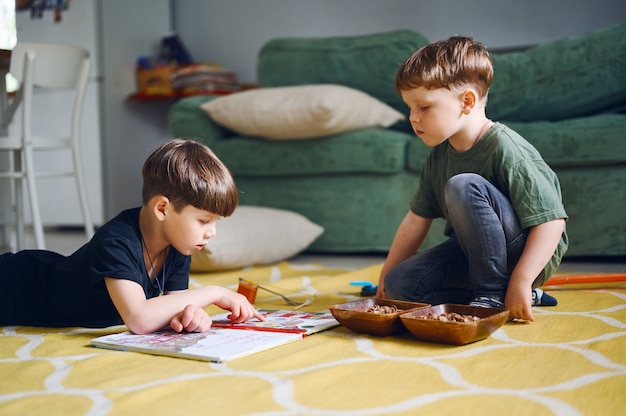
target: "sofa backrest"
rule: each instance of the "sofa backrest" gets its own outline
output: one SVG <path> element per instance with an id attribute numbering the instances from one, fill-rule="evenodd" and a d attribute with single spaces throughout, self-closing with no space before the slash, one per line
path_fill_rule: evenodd
<path id="1" fill-rule="evenodd" d="M 539 45 L 521 52 L 513 52 L 493 55 L 494 79 L 490 90 L 487 112 L 490 117 L 497 120 L 518 121 L 550 120 L 554 121 L 609 112 L 617 112 L 626 109 L 626 21 L 584 34 L 554 41 Z"/>
<path id="2" fill-rule="evenodd" d="M 408 110 L 395 90 L 395 75 L 402 62 L 413 52 L 429 42 L 421 33 L 408 30 L 398 30 L 389 32 L 352 36 L 316 38 L 281 38 L 269 40 L 260 50 L 258 58 L 258 81 L 260 87 L 272 87 L 327 83 L 345 85 L 362 91 L 376 98 L 407 115 Z"/>
<path id="3" fill-rule="evenodd" d="M 550 42 L 519 52 L 493 54 L 495 75 L 489 96 L 487 114 L 495 120 L 517 121 L 560 120 L 602 113 L 623 111 L 626 107 L 626 22 L 584 34 Z M 272 87 L 324 83 L 341 84 L 364 91 L 408 116 L 408 111 L 394 87 L 395 74 L 401 63 L 413 52 L 429 42 L 421 33 L 409 30 L 399 30 L 374 34 L 340 37 L 310 38 L 279 38 L 268 41 L 258 53 L 258 79 L 260 87 Z M 402 130 L 411 131 L 407 121 L 393 127 Z"/>

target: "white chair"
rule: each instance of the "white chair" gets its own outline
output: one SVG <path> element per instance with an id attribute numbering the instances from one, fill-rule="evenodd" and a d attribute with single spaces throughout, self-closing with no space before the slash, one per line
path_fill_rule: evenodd
<path id="1" fill-rule="evenodd" d="M 17 249 L 24 249 L 24 207 L 23 182 L 27 186 L 36 245 L 37 249 L 45 249 L 44 232 L 38 201 L 35 178 L 71 176 L 75 177 L 87 238 L 91 238 L 94 229 L 89 210 L 80 160 L 79 131 L 83 102 L 90 66 L 89 51 L 70 45 L 39 43 L 18 43 L 11 53 L 10 72 L 20 85 L 15 97 L 11 98 L 3 111 L 1 120 L 4 128 L 10 124 L 17 108 L 21 106 L 21 135 L 17 137 L 0 137 L 0 152 L 10 152 L 12 156 L 8 164 L 8 170 L 0 171 L 0 178 L 10 178 L 13 183 L 12 197 L 16 220 Z M 32 127 L 36 119 L 32 117 L 33 101 L 38 94 L 33 92 L 34 87 L 45 89 L 75 89 L 71 118 L 69 118 L 69 137 L 48 137 L 34 136 Z M 69 167 L 60 165 L 58 170 L 50 171 L 37 171 L 34 163 L 33 152 L 44 150 L 64 150 L 71 151 L 73 164 Z M 49 114 L 59 109 L 50 108 L 45 110 Z M 59 195 L 59 203 L 63 204 L 63 196 Z"/>

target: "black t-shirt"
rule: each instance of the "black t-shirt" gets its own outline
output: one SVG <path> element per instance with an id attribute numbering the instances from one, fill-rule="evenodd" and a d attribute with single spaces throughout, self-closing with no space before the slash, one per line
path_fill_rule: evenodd
<path id="1" fill-rule="evenodd" d="M 68 257 L 50 251 L 40 250 L 26 250 L 16 253 L 6 253 L 0 257 L 0 325 L 23 325 L 53 327 L 80 326 L 87 327 L 104 327 L 123 323 L 110 298 L 104 282 L 105 277 L 124 279 L 134 281 L 142 287 L 147 298 L 159 296 L 159 288 L 148 276 L 144 262 L 139 225 L 139 207 L 124 211 L 100 228 L 89 242 Z M 184 290 L 188 288 L 190 259 L 171 247 L 165 263 L 164 291 Z M 160 280 L 163 275 L 159 273 Z"/>

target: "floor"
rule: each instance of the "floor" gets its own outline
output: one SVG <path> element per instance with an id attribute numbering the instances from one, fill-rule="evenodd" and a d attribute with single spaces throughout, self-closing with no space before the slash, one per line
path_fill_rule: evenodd
<path id="1" fill-rule="evenodd" d="M 352 254 L 327 254 L 305 253 L 289 260 L 294 263 L 319 263 L 328 267 L 352 269 L 357 269 L 384 262 L 385 258 L 384 253 Z M 566 259 L 559 268 L 559 272 L 616 273 L 626 272 L 626 256 L 621 257 L 595 258 L 584 258 Z M 86 237 L 82 232 L 74 229 L 47 229 L 45 235 L 47 248 L 68 256 L 86 242 Z M 27 244 L 33 244 L 33 237 L 27 234 Z M 7 250 L 0 247 L 0 253 Z"/>

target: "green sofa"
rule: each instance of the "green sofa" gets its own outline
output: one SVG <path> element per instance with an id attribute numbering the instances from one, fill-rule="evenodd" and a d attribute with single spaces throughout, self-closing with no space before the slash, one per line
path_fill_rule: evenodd
<path id="1" fill-rule="evenodd" d="M 570 218 L 567 225 L 570 238 L 569 256 L 595 256 L 626 255 L 626 230 L 623 217 L 626 200 L 626 97 L 626 27 L 625 23 L 586 34 L 541 45 L 518 52 L 493 53 L 495 76 L 489 98 L 488 116 L 513 127 L 537 147 L 561 181 L 564 203 Z M 174 136 L 196 139 L 208 144 L 232 170 L 241 192 L 241 203 L 279 208 L 299 212 L 326 229 L 308 250 L 316 252 L 384 252 L 388 250 L 398 224 L 406 213 L 418 183 L 418 173 L 429 150 L 412 132 L 407 120 L 386 128 L 368 128 L 310 140 L 274 141 L 236 135 L 214 123 L 199 105 L 213 97 L 199 96 L 182 99 L 173 105 L 169 113 L 169 125 Z M 288 38 L 269 40 L 258 55 L 258 80 L 260 88 L 309 84 L 333 83 L 359 89 L 407 115 L 407 109 L 393 88 L 396 68 L 410 53 L 429 42 L 422 34 L 407 30 L 350 37 L 313 38 Z M 442 240 L 443 220 L 436 220 L 424 245 L 431 246 Z"/>

